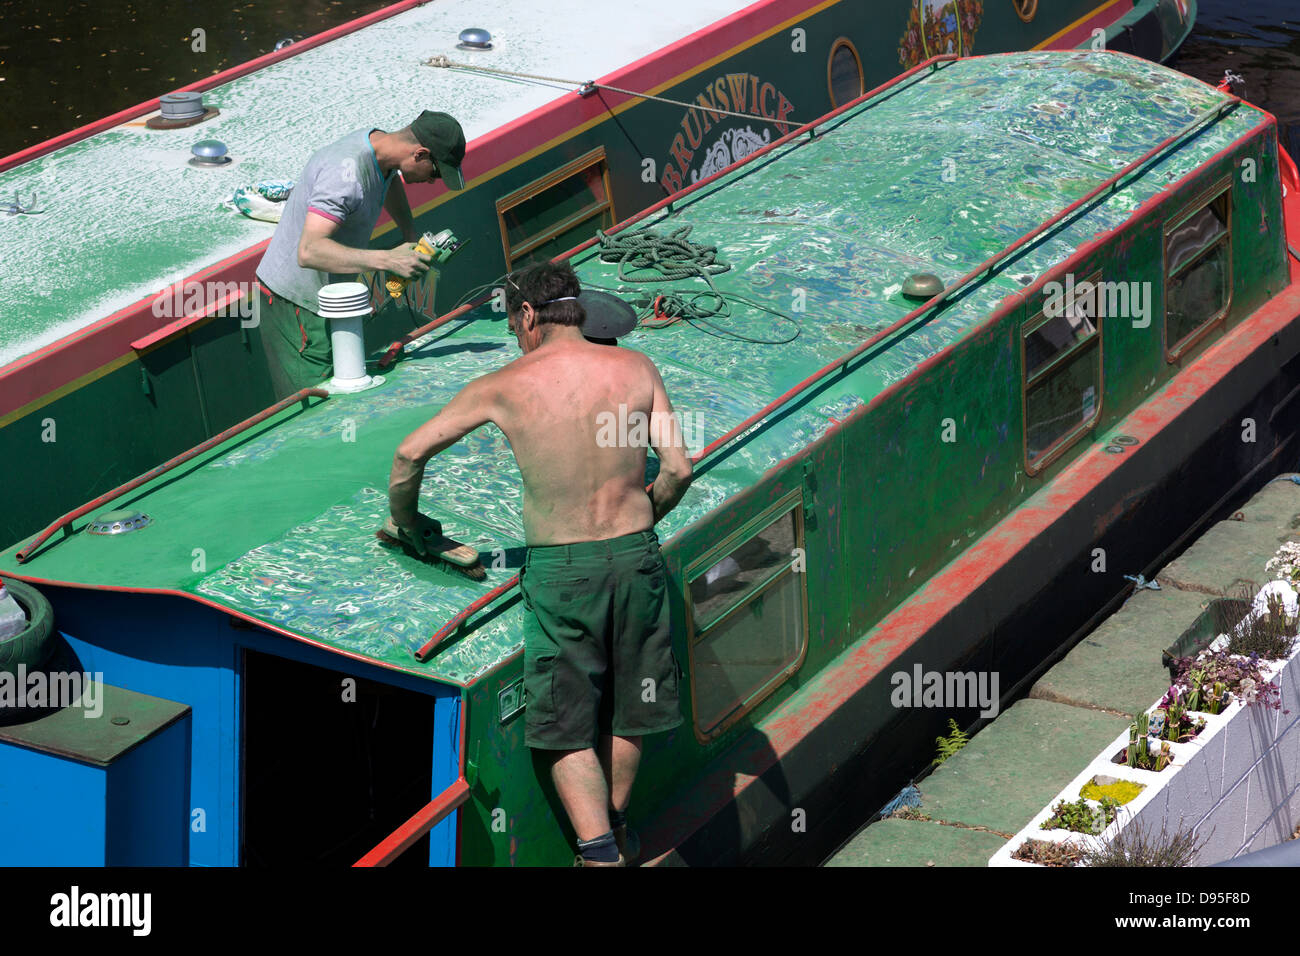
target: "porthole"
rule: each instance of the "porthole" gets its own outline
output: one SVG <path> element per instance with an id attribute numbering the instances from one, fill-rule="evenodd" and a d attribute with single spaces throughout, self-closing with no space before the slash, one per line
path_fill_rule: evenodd
<path id="1" fill-rule="evenodd" d="M 839 38 L 833 44 L 828 61 L 828 85 L 832 106 L 838 107 L 860 96 L 865 90 L 861 60 L 854 45 L 847 38 Z"/>

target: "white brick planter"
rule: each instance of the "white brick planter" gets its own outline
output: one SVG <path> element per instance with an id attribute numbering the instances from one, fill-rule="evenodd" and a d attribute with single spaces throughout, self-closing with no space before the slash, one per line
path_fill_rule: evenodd
<path id="1" fill-rule="evenodd" d="M 1147 785 L 1143 791 L 1119 809 L 1119 816 L 1101 836 L 1106 839 L 1126 827 L 1138 824 L 1149 833 L 1194 829 L 1198 842 L 1205 840 L 1195 862 L 1204 866 L 1253 850 L 1263 849 L 1289 839 L 1300 819 L 1300 649 L 1286 661 L 1267 665 L 1263 675 L 1279 686 L 1282 712 L 1257 704 L 1245 705 L 1235 701 L 1217 715 L 1188 713 L 1206 720 L 1206 726 L 1192 742 L 1171 744 L 1173 763 L 1160 773 L 1113 763 L 1112 758 L 1129 743 L 1127 728 L 1018 833 L 990 858 L 989 866 L 1039 866 L 1011 858 L 1026 840 L 1083 842 L 1093 838 L 1073 831 L 1040 829 L 1059 801 L 1076 802 L 1081 788 L 1097 774 Z"/>

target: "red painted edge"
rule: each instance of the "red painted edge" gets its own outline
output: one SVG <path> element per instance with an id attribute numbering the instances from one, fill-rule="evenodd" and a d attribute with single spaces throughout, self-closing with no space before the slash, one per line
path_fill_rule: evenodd
<path id="1" fill-rule="evenodd" d="M 322 45 L 330 41 L 429 2 L 429 0 L 401 0 L 399 2 L 297 42 L 279 51 L 274 51 L 167 92 L 205 91 Z M 0 173 L 130 120 L 158 111 L 157 97 L 34 145 L 0 159 Z"/>
<path id="2" fill-rule="evenodd" d="M 386 866 L 427 833 L 434 826 L 467 800 L 470 792 L 466 779 L 462 775 L 437 797 L 402 824 L 353 865 L 359 867 Z"/>
<path id="3" fill-rule="evenodd" d="M 441 675 L 431 676 L 426 670 L 415 667 L 399 665 L 325 643 L 263 620 L 249 613 L 231 608 L 212 599 L 185 591 L 167 588 L 96 585 L 37 577 L 26 573 L 6 571 L 3 577 L 21 580 L 32 585 L 118 593 L 163 595 L 187 599 L 247 622 L 267 631 L 335 655 L 367 665 L 420 677 L 462 689 L 468 686 L 465 682 Z"/>

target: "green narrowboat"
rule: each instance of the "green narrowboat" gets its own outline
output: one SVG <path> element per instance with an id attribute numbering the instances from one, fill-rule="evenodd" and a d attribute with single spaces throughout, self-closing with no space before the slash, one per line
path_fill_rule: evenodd
<path id="1" fill-rule="evenodd" d="M 646 318 L 619 346 L 642 350 L 658 364 L 698 462 L 692 490 L 658 529 L 668 563 L 685 724 L 647 740 L 629 815 L 650 863 L 816 862 L 905 779 L 948 716 L 972 717 L 974 701 L 944 708 L 897 700 L 893 675 L 924 672 L 997 674 L 1001 700 L 1074 628 L 1160 561 L 1186 528 L 1239 490 L 1293 464 L 1300 386 L 1297 172 L 1278 148 L 1276 119 L 1235 97 L 1153 63 L 1115 52 L 1039 52 L 932 58 L 579 246 L 569 256 L 585 286 L 625 296 Z M 523 742 L 520 479 L 503 435 L 489 427 L 471 434 L 429 464 L 420 507 L 483 553 L 489 577 L 479 584 L 385 550 L 373 536 L 387 510 L 386 480 L 394 446 L 468 381 L 517 354 L 490 294 L 417 329 L 379 387 L 353 394 L 301 393 L 0 553 L 0 574 L 45 595 L 58 625 L 46 670 L 102 675 L 109 707 L 192 722 L 187 750 L 151 762 L 170 788 L 149 822 L 159 843 L 191 864 L 282 863 L 568 865 L 574 854 L 565 816 Z M 51 781 L 93 733 L 58 714 L 0 729 L 0 781 L 21 764 L 31 789 L 30 819 L 68 810 Z M 631 253 L 691 241 L 699 276 L 664 280 Z M 3 852 L 40 854 L 20 839 Z"/>
<path id="2" fill-rule="evenodd" d="M 420 282 L 370 321 L 370 341 L 393 340 L 451 308 L 525 258 L 553 255 L 731 163 L 932 55 L 1101 44 L 1157 60 L 1168 56 L 1193 26 L 1195 0 L 952 0 L 892 0 L 867 4 L 833 0 L 672 0 L 612 13 L 604 2 L 570 5 L 582 23 L 508 2 L 403 0 L 393 6 L 185 88 L 206 96 L 199 121 L 165 121 L 155 100 L 0 160 L 0 192 L 27 204 L 35 194 L 44 212 L 7 217 L 0 241 L 0 460 L 25 463 L 0 477 L 0 545 L 14 542 L 56 517 L 252 415 L 274 399 L 252 311 L 254 274 L 274 225 L 243 217 L 222 205 L 240 186 L 293 179 L 314 150 L 364 125 L 397 129 L 426 107 L 454 113 L 468 132 L 467 190 L 449 194 L 441 184 L 408 187 L 418 231 L 450 229 L 471 244 L 434 282 Z M 214 138 L 224 144 L 230 163 L 191 166 L 191 147 Z M 373 236 L 375 246 L 394 246 L 400 237 L 385 213 Z M 457 42 L 473 26 L 490 31 L 490 45 Z M 377 303 L 384 302 L 382 275 L 371 277 Z"/>

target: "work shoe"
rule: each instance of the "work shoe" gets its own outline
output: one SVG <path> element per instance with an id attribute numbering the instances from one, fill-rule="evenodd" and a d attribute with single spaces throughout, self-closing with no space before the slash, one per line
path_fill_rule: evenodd
<path id="1" fill-rule="evenodd" d="M 574 867 L 624 867 L 628 866 L 620 852 L 620 858 L 615 862 L 600 862 L 587 860 L 579 854 L 575 856 L 575 860 Z"/>
<path id="2" fill-rule="evenodd" d="M 626 865 L 634 864 L 639 856 L 640 848 L 639 837 L 635 830 L 631 830 L 625 824 L 613 830 L 615 840 L 622 858 L 626 860 Z"/>

